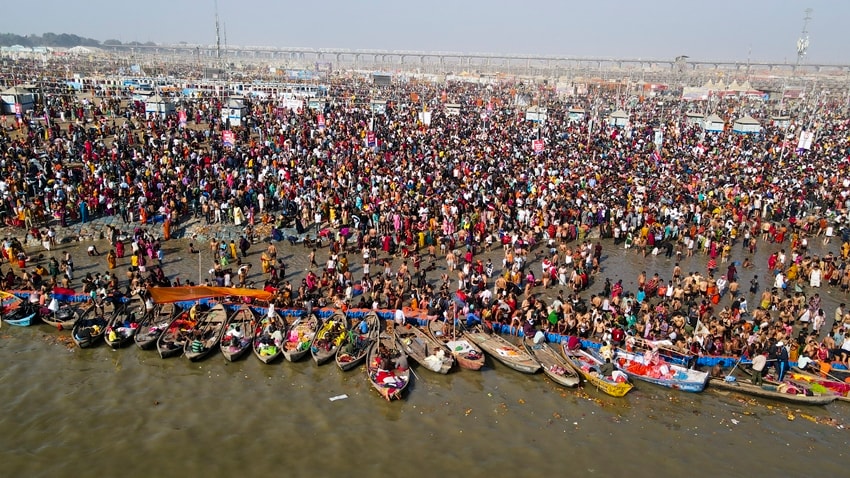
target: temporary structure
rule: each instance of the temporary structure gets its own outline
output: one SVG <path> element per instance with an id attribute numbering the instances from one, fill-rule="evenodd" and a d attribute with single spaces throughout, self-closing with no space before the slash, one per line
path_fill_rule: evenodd
<path id="1" fill-rule="evenodd" d="M 740 118 L 733 123 L 733 132 L 742 134 L 757 133 L 761 133 L 761 126 L 759 122 L 755 119 L 748 115 L 743 116 L 745 117 Z"/>
<path id="2" fill-rule="evenodd" d="M 790 127 L 791 121 L 789 116 L 775 116 L 771 118 L 773 126 L 780 128 L 785 128 Z"/>
<path id="3" fill-rule="evenodd" d="M 724 120 L 716 114 L 712 114 L 704 119 L 703 123 L 703 127 L 705 131 L 710 132 L 721 132 L 724 130 L 725 124 Z"/>
<path id="4" fill-rule="evenodd" d="M 569 108 L 568 115 L 569 121 L 580 121 L 584 119 L 586 114 L 585 110 L 581 108 Z"/>
<path id="5" fill-rule="evenodd" d="M 617 110 L 609 115 L 607 119 L 608 124 L 612 126 L 622 127 L 626 126 L 628 122 L 629 116 L 625 111 L 621 110 Z"/>
<path id="6" fill-rule="evenodd" d="M 243 118 L 248 115 L 244 103 L 244 98 L 238 97 L 232 97 L 227 100 L 226 106 L 222 110 L 222 120 L 225 124 L 229 121 L 231 127 L 237 127 L 242 125 Z"/>
<path id="7" fill-rule="evenodd" d="M 20 112 L 24 113 L 33 109 L 34 107 L 34 95 L 28 90 L 19 86 L 16 86 L 0 92 L 0 98 L 2 98 L 2 114 L 16 114 L 15 105 L 20 103 Z"/>
<path id="8" fill-rule="evenodd" d="M 686 112 L 685 115 L 687 124 L 695 126 L 702 126 L 703 122 L 705 118 L 703 114 L 698 113 L 694 112 Z"/>
<path id="9" fill-rule="evenodd" d="M 176 113 L 175 105 L 169 100 L 157 94 L 153 94 L 145 102 L 145 113 L 152 116 L 159 116 L 164 118 L 168 115 Z"/>

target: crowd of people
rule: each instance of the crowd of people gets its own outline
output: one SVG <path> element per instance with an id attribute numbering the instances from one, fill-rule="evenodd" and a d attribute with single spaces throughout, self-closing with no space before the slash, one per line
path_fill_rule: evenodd
<path id="1" fill-rule="evenodd" d="M 823 329 L 825 314 L 809 291 L 829 288 L 846 295 L 850 286 L 850 214 L 850 149 L 847 118 L 838 102 L 785 105 L 797 115 L 791 126 L 774 126 L 770 120 L 775 103 L 729 96 L 711 105 L 731 118 L 749 114 L 762 122 L 762 133 L 708 132 L 685 118 L 691 104 L 666 97 L 667 111 L 642 96 L 624 99 L 601 87 L 580 98 L 560 99 L 552 88 L 530 83 L 503 85 L 405 83 L 384 87 L 380 94 L 389 100 L 380 114 L 360 100 L 376 87 L 350 80 L 335 80 L 319 108 L 287 108 L 272 99 L 248 99 L 240 128 L 221 120 L 222 97 L 182 98 L 179 116 L 150 117 L 139 104 L 113 97 L 95 98 L 70 95 L 49 103 L 50 128 L 31 123 L 0 132 L 2 213 L 5 224 L 50 243 L 51 229 L 105 215 L 120 217 L 107 256 L 111 269 L 129 242 L 135 259 L 127 275 L 127 288 L 170 283 L 161 268 L 161 242 L 187 219 L 249 226 L 238 245 L 213 239 L 211 280 L 220 285 L 247 285 L 251 265 L 242 263 L 254 239 L 251 227 L 271 226 L 276 243 L 286 239 L 312 263 L 302 278 L 287 272 L 272 241 L 260 256 L 265 287 L 278 293 L 280 307 L 301 305 L 401 309 L 408 306 L 434 315 L 503 324 L 527 332 L 537 329 L 623 343 L 630 337 L 669 341 L 683 349 L 714 355 L 754 354 L 794 342 L 793 354 L 816 354 L 812 341 L 830 350 L 829 357 L 848 362 L 850 315 L 841 307 L 834 313 L 837 330 Z M 634 289 L 606 271 L 602 243 L 636 255 L 669 258 L 674 269 L 637 277 Z M 629 107 L 629 123 L 616 127 L 596 112 L 600 104 Z M 518 97 L 548 108 L 546 121 L 527 121 Z M 816 113 L 817 138 L 808 149 L 797 149 L 796 139 Z M 748 289 L 739 285 L 738 268 L 764 271 Z M 759 247 L 780 248 L 767 264 L 752 263 Z M 164 237 L 152 237 L 145 228 L 153 222 L 165 222 Z M 686 272 L 680 264 L 694 265 L 698 256 L 706 270 Z M 234 131 L 235 145 L 224 145 L 224 131 Z M 586 108 L 584 118 L 569 115 L 575 105 Z M 799 323 L 812 324 L 796 337 L 791 330 Z M 587 298 L 590 285 L 605 286 Z M 448 102 L 461 105 L 459 112 L 446 109 Z M 14 265 L 15 251 L 2 253 Z"/>

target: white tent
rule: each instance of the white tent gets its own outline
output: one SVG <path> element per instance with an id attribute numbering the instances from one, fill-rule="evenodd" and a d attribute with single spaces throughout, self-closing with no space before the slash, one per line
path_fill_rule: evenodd
<path id="1" fill-rule="evenodd" d="M 230 97 L 222 110 L 222 121 L 226 124 L 229 120 L 230 124 L 230 127 L 237 127 L 242 125 L 243 118 L 248 115 L 244 103 L 244 98 L 238 97 Z"/>
<path id="2" fill-rule="evenodd" d="M 628 122 L 629 116 L 625 111 L 621 110 L 617 110 L 609 115 L 607 119 L 608 124 L 612 126 L 622 127 L 626 126 Z"/>
<path id="3" fill-rule="evenodd" d="M 580 121 L 584 119 L 586 114 L 585 110 L 581 108 L 569 108 L 568 115 L 569 121 Z"/>
<path id="4" fill-rule="evenodd" d="M 2 114 L 15 114 L 15 104 L 21 104 L 21 114 L 34 109 L 34 95 L 28 90 L 19 86 L 16 86 L 0 92 L 0 99 L 2 99 Z"/>
<path id="5" fill-rule="evenodd" d="M 761 127 L 759 121 L 755 119 L 748 115 L 746 115 L 736 120 L 733 124 L 733 132 L 745 134 L 750 133 L 761 133 Z"/>
<path id="6" fill-rule="evenodd" d="M 175 104 L 168 99 L 156 94 L 154 94 L 145 101 L 145 112 L 147 115 L 165 117 L 176 112 Z"/>
<path id="7" fill-rule="evenodd" d="M 780 128 L 786 128 L 790 126 L 791 120 L 789 116 L 775 116 L 771 118 L 773 126 Z"/>
<path id="8" fill-rule="evenodd" d="M 536 122 L 544 122 L 547 120 L 548 116 L 547 108 L 542 107 L 538 106 L 531 106 L 526 111 L 526 120 Z"/>
<path id="9" fill-rule="evenodd" d="M 78 46 L 67 49 L 67 53 L 74 55 L 87 55 L 95 53 L 101 50 L 93 47 Z"/>
<path id="10" fill-rule="evenodd" d="M 705 118 L 704 115 L 696 112 L 686 112 L 685 115 L 687 124 L 692 125 L 698 126 L 702 126 L 703 122 Z"/>
<path id="11" fill-rule="evenodd" d="M 724 130 L 725 124 L 724 120 L 716 114 L 712 114 L 704 119 L 703 123 L 703 127 L 705 131 L 712 132 L 721 132 Z"/>

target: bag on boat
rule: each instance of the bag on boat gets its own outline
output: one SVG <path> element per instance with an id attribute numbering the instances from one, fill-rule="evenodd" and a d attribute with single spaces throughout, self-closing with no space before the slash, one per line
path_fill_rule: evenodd
<path id="1" fill-rule="evenodd" d="M 546 334 L 542 331 L 537 331 L 535 335 L 534 336 L 533 341 L 535 344 L 539 344 L 543 342 L 545 342 Z"/>
<path id="2" fill-rule="evenodd" d="M 430 370 L 437 372 L 441 371 L 442 363 L 442 358 L 437 355 L 428 355 L 424 360 L 426 367 Z M 437 353 L 442 352 L 441 350 Z"/>

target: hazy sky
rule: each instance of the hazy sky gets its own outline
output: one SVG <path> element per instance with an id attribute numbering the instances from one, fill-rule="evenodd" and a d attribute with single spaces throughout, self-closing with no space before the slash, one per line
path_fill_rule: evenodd
<path id="1" fill-rule="evenodd" d="M 765 60 L 794 62 L 806 7 L 814 9 L 809 25 L 810 47 L 806 63 L 850 63 L 850 0 L 659 0 L 511 1 L 435 0 L 415 2 L 403 0 L 333 0 L 315 1 L 267 0 L 218 0 L 218 11 L 228 45 L 248 45 L 333 48 L 543 54 L 570 56 L 668 59 L 685 54 L 696 60 Z M 31 0 L 12 2 L 4 7 L 1 31 L 20 34 L 71 33 L 94 39 L 167 43 L 185 42 L 215 44 L 214 0 L 143 0 L 139 2 L 107 0 Z"/>

